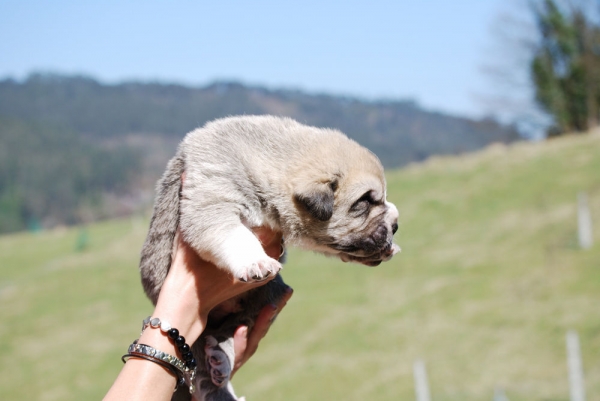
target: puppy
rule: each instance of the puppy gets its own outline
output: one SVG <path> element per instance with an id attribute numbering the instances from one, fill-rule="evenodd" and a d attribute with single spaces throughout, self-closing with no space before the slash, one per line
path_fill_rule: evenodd
<path id="1" fill-rule="evenodd" d="M 229 376 L 233 363 L 233 333 L 240 324 L 252 326 L 260 310 L 269 303 L 276 303 L 284 294 L 286 287 L 278 273 L 282 262 L 267 256 L 251 227 L 266 226 L 282 233 L 286 243 L 349 261 L 375 266 L 390 259 L 400 249 L 392 240 L 397 228 L 398 211 L 394 205 L 386 201 L 385 180 L 381 164 L 375 155 L 338 131 L 305 126 L 291 119 L 268 116 L 242 116 L 216 120 L 188 134 L 182 142 L 157 186 L 157 195 L 148 235 L 142 250 L 140 267 L 143 285 L 147 295 L 155 304 L 170 265 L 175 236 L 178 229 L 186 242 L 204 259 L 228 271 L 242 282 L 262 281 L 275 274 L 276 278 L 230 302 L 210 317 L 206 330 L 193 347 L 193 353 L 199 362 L 196 397 L 200 400 L 214 401 L 237 400 L 229 382 Z M 183 171 L 186 175 L 184 187 L 181 182 Z"/>

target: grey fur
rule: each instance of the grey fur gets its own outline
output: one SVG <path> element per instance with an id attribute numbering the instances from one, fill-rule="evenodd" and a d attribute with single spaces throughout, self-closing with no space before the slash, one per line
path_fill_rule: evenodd
<path id="1" fill-rule="evenodd" d="M 243 116 L 216 120 L 190 133 L 186 136 L 157 186 L 157 195 L 149 232 L 142 250 L 140 267 L 144 289 L 154 304 L 170 266 L 176 232 L 179 228 L 183 237 L 203 258 L 230 272 L 241 281 L 261 281 L 281 268 L 280 263 L 266 255 L 261 245 L 249 227 L 268 226 L 282 233 L 288 244 L 339 257 L 343 260 L 375 265 L 391 258 L 400 248 L 392 242 L 396 228 L 397 211 L 394 205 L 386 201 L 385 180 L 380 162 L 373 154 L 338 131 L 305 126 L 291 119 L 268 116 Z M 206 336 L 214 336 L 226 354 L 231 353 L 233 331 L 241 324 L 252 326 L 260 310 L 269 303 L 277 303 L 287 288 L 278 274 L 276 279 L 239 297 L 233 310 L 239 311 L 218 319 L 212 315 L 205 331 L 192 348 L 200 368 L 198 400 L 222 401 L 237 400 L 226 377 L 221 385 L 214 385 L 215 378 L 204 364 Z M 185 170 L 186 179 L 182 190 L 181 177 Z"/>

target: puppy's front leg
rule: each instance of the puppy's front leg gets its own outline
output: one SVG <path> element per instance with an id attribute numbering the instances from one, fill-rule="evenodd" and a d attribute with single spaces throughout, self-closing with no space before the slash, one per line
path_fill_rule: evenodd
<path id="1" fill-rule="evenodd" d="M 269 277 L 278 273 L 281 268 L 281 264 L 276 260 L 268 256 L 265 252 L 261 243 L 251 230 L 242 224 L 231 227 L 220 242 L 214 244 L 213 250 L 216 264 L 220 266 L 227 267 L 233 274 L 237 278 L 242 281 L 249 282 L 255 282 L 264 280 Z"/>
<path id="2" fill-rule="evenodd" d="M 251 230 L 242 223 L 236 209 L 226 204 L 199 206 L 183 198 L 180 220 L 181 231 L 186 242 L 194 248 L 201 258 L 212 262 L 221 268 L 228 270 L 238 279 L 245 282 L 254 282 L 261 281 L 277 273 L 281 268 L 281 264 L 266 254 L 261 243 Z"/>

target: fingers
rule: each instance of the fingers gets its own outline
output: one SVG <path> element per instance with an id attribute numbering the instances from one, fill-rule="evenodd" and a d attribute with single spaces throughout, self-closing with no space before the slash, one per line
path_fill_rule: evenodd
<path id="1" fill-rule="evenodd" d="M 247 344 L 248 326 L 239 326 L 236 330 L 234 334 L 234 352 L 235 356 L 234 365 L 232 370 L 230 374 L 230 380 L 240 367 L 246 362 L 245 353 L 247 348 Z"/>
<path id="2" fill-rule="evenodd" d="M 278 304 L 270 304 L 263 308 L 256 320 L 253 330 L 249 333 L 248 344 L 246 354 L 248 354 L 248 358 L 253 355 L 258 347 L 259 342 L 263 339 L 270 327 L 280 311 L 283 309 L 293 294 L 293 289 L 289 286 Z"/>
<path id="3" fill-rule="evenodd" d="M 272 229 L 262 226 L 264 227 L 257 227 L 252 230 L 262 244 L 265 251 L 271 258 L 278 260 L 283 250 L 283 244 L 282 237 L 281 233 L 272 230 Z"/>
<path id="4" fill-rule="evenodd" d="M 234 335 L 234 343 L 235 361 L 231 376 L 232 377 L 237 370 L 256 352 L 260 341 L 266 334 L 277 312 L 277 305 L 271 304 L 264 307 L 259 314 L 256 320 L 252 331 L 248 334 L 248 326 L 239 326 Z"/>
<path id="5" fill-rule="evenodd" d="M 259 314 L 255 322 L 253 329 L 248 333 L 248 326 L 239 326 L 234 335 L 234 341 L 235 361 L 233 370 L 231 376 L 255 353 L 258 347 L 259 343 L 266 334 L 278 314 L 285 306 L 293 294 L 293 289 L 289 286 L 278 304 L 270 304 L 264 307 Z"/>
<path id="6" fill-rule="evenodd" d="M 279 308 L 275 304 L 271 304 L 264 307 L 259 314 L 255 322 L 253 329 L 249 334 L 245 353 L 246 359 L 252 356 L 257 350 L 260 340 L 262 340 L 268 331 L 272 322 L 275 318 Z"/>
<path id="7" fill-rule="evenodd" d="M 234 334 L 234 344 L 235 364 L 236 366 L 239 360 L 240 362 L 247 348 L 247 344 L 248 328 L 247 326 L 239 326 L 236 330 Z M 234 367 L 235 370 L 235 365 Z"/>

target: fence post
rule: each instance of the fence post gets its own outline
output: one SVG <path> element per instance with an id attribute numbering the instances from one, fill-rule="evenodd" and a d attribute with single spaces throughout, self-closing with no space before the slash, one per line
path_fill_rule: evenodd
<path id="1" fill-rule="evenodd" d="M 570 391 L 570 401 L 585 401 L 585 393 L 583 373 L 579 339 L 577 332 L 573 330 L 568 330 L 566 337 L 567 353 L 568 357 L 567 360 L 568 364 Z"/>
<path id="2" fill-rule="evenodd" d="M 591 248 L 593 240 L 592 235 L 592 227 L 591 214 L 588 206 L 587 197 L 583 191 L 578 194 L 578 236 L 579 244 L 580 248 L 585 249 Z"/>
<path id="3" fill-rule="evenodd" d="M 428 381 L 427 374 L 424 362 L 420 359 L 415 361 L 413 366 L 413 370 L 415 383 L 416 401 L 431 401 Z"/>
<path id="4" fill-rule="evenodd" d="M 503 389 L 499 387 L 496 387 L 494 391 L 493 401 L 509 401 L 509 400 L 505 393 Z"/>

